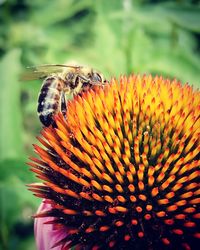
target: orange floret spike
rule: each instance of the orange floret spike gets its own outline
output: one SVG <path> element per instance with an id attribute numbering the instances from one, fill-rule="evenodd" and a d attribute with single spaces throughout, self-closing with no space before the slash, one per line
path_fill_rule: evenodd
<path id="1" fill-rule="evenodd" d="M 116 172 L 115 175 L 117 180 L 121 185 L 124 181 L 122 175 L 121 176 L 120 172 Z"/>
<path id="2" fill-rule="evenodd" d="M 96 181 L 94 180 L 92 180 L 91 183 L 97 190 L 101 190 L 102 191 L 103 190 L 101 185 Z"/>
<path id="3" fill-rule="evenodd" d="M 116 206 L 115 209 L 119 212 L 125 213 L 129 211 L 128 210 L 126 207 L 120 206 Z"/>
<path id="4" fill-rule="evenodd" d="M 133 176 L 131 172 L 129 170 L 127 173 L 127 178 L 129 182 L 129 183 L 133 183 Z"/>
<path id="5" fill-rule="evenodd" d="M 103 190 L 110 193 L 113 193 L 113 189 L 111 188 L 107 185 L 103 185 Z"/>
<path id="6" fill-rule="evenodd" d="M 118 192 L 121 193 L 123 192 L 123 189 L 121 185 L 119 184 L 118 183 L 115 187 Z"/>
<path id="7" fill-rule="evenodd" d="M 113 176 L 115 172 L 110 162 L 111 161 L 105 161 L 105 165 L 109 172 L 109 174 L 110 172 Z"/>
<path id="8" fill-rule="evenodd" d="M 112 183 L 114 182 L 112 178 L 107 174 L 106 173 L 102 173 L 102 178 L 111 184 Z"/>
<path id="9" fill-rule="evenodd" d="M 153 197 L 155 196 L 159 193 L 159 189 L 157 188 L 153 188 L 151 193 Z"/>
<path id="10" fill-rule="evenodd" d="M 104 200 L 110 203 L 113 203 L 115 201 L 110 197 L 112 196 L 106 195 L 104 196 Z"/>

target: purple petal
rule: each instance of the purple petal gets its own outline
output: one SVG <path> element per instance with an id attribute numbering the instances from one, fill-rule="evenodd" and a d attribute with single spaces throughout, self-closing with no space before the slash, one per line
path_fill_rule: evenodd
<path id="1" fill-rule="evenodd" d="M 44 217 L 40 218 L 36 218 L 34 222 L 34 231 L 36 242 L 37 250 L 50 250 L 57 242 L 61 240 L 67 236 L 67 228 L 64 228 L 64 227 L 60 229 L 57 228 L 56 229 L 54 224 L 43 224 L 54 219 L 54 217 Z M 45 212 L 46 211 L 51 210 L 51 205 L 49 204 L 44 200 L 39 207 L 37 213 Z M 60 245 L 55 247 L 54 246 L 53 250 L 61 250 L 62 246 Z"/>

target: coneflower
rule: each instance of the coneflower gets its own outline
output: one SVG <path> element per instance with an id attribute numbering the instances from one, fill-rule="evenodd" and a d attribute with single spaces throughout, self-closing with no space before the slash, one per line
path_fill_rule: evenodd
<path id="1" fill-rule="evenodd" d="M 133 75 L 128 78 L 122 77 L 119 81 L 113 80 L 104 88 L 99 87 L 90 90 L 76 97 L 68 103 L 66 121 L 61 114 L 55 117 L 56 127 L 44 128 L 39 139 L 42 146 L 34 145 L 35 150 L 41 159 L 31 157 L 31 169 L 43 183 L 29 185 L 35 195 L 45 199 L 50 206 L 50 210 L 36 215 L 38 221 L 43 217 L 51 217 L 48 223 L 65 228 L 66 234 L 53 246 L 61 246 L 65 249 L 69 249 L 73 246 L 83 249 L 167 249 L 199 249 L 200 239 L 200 98 L 200 90 L 195 90 L 187 84 L 182 86 L 176 79 L 172 81 L 158 77 Z"/>

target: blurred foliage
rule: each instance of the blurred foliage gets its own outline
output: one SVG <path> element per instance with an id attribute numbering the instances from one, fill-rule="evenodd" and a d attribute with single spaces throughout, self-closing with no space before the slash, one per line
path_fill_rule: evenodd
<path id="1" fill-rule="evenodd" d="M 34 250 L 35 246 L 33 241 L 32 220 L 29 216 L 34 213 L 40 201 L 36 199 L 27 191 L 25 184 L 35 180 L 34 176 L 29 172 L 25 162 L 32 151 L 32 144 L 36 141 L 35 136 L 41 128 L 36 112 L 37 96 L 41 85 L 40 81 L 25 83 L 18 81 L 20 73 L 25 66 L 56 63 L 66 63 L 73 60 L 78 64 L 89 65 L 102 71 L 107 78 L 133 72 L 138 73 L 144 73 L 161 74 L 170 78 L 176 77 L 183 82 L 189 82 L 196 87 L 200 86 L 200 1 L 196 0 L 159 1 L 153 0 L 78 0 L 0 0 L 0 112 L 1 117 L 0 132 L 0 249 Z"/>

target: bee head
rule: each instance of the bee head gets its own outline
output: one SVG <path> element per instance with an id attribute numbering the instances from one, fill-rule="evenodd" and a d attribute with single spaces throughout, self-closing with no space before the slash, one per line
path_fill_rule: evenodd
<path id="1" fill-rule="evenodd" d="M 95 85 L 104 84 L 106 81 L 103 75 L 104 74 L 102 74 L 99 72 L 95 70 L 93 70 L 91 74 L 90 79 L 92 83 L 92 85 Z"/>

